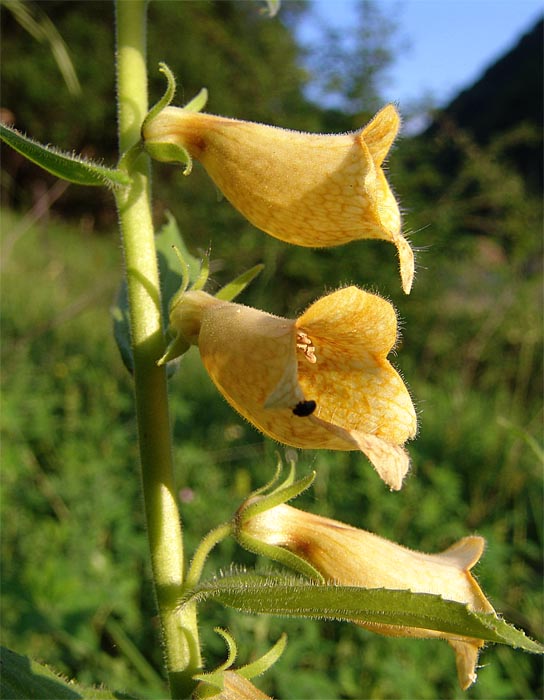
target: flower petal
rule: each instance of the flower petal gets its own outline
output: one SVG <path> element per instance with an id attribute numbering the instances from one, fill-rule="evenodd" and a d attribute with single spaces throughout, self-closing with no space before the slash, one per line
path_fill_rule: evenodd
<path id="1" fill-rule="evenodd" d="M 462 690 L 467 690 L 477 679 L 476 669 L 478 661 L 479 652 L 484 643 L 480 640 L 472 639 L 461 640 L 453 639 L 447 639 L 448 643 L 453 649 L 455 653 L 458 681 Z"/>
<path id="2" fill-rule="evenodd" d="M 311 306 L 296 322 L 297 329 L 310 337 L 315 349 L 316 364 L 299 360 L 299 382 L 305 397 L 319 397 L 315 417 L 329 424 L 342 427 L 359 446 L 366 444 L 368 449 L 376 453 L 378 471 L 379 455 L 383 451 L 380 443 L 364 436 L 374 436 L 395 446 L 402 444 L 416 434 L 417 420 L 412 401 L 403 381 L 385 357 L 396 341 L 397 333 L 396 316 L 392 306 L 380 297 L 365 292 L 355 287 L 348 287 L 325 297 Z M 406 470 L 408 465 L 407 459 L 399 471 Z"/>
<path id="3" fill-rule="evenodd" d="M 332 344 L 347 356 L 356 358 L 367 357 L 373 353 L 383 356 L 390 352 L 397 340 L 397 319 L 393 306 L 388 302 L 377 295 L 368 293 L 354 286 L 349 286 L 327 295 L 314 302 L 297 320 L 296 326 L 307 333 L 312 339 L 317 338 Z"/>
<path id="4" fill-rule="evenodd" d="M 400 116 L 394 105 L 390 104 L 383 108 L 378 113 L 360 132 L 360 136 L 368 148 L 370 152 L 374 162 L 377 167 L 381 166 L 389 151 L 400 129 Z"/>
<path id="5" fill-rule="evenodd" d="M 390 444 L 375 435 L 373 435 L 359 431 L 348 431 L 350 437 L 359 450 L 365 454 L 376 470 L 381 479 L 393 490 L 400 490 L 402 486 L 403 480 L 408 471 L 410 464 L 410 459 L 408 453 L 402 447 Z"/>

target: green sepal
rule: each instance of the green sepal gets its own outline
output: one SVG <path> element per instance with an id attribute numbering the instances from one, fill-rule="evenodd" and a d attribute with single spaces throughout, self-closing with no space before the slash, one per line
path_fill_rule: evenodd
<path id="1" fill-rule="evenodd" d="M 215 696 L 224 690 L 224 671 L 214 671 L 209 673 L 194 675 L 193 680 L 200 682 L 195 691 L 194 696 L 198 700 L 206 700 Z"/>
<path id="2" fill-rule="evenodd" d="M 5 125 L 0 124 L 0 138 L 16 151 L 43 169 L 59 178 L 78 185 L 95 186 L 122 187 L 130 184 L 130 178 L 123 170 L 108 168 L 76 155 L 69 154 L 51 146 L 46 146 Z"/>
<path id="3" fill-rule="evenodd" d="M 218 299 L 225 301 L 231 301 L 237 297 L 260 273 L 264 268 L 264 264 L 258 264 L 243 273 L 220 289 L 214 296 Z"/>
<path id="4" fill-rule="evenodd" d="M 241 529 L 236 529 L 234 535 L 238 543 L 245 549 L 253 553 L 267 558 L 277 562 L 316 582 L 323 583 L 325 580 L 321 573 L 308 562 L 290 551 L 282 547 L 268 544 L 248 535 Z"/>
<path id="5" fill-rule="evenodd" d="M 293 461 L 288 476 L 279 486 L 267 493 L 265 491 L 273 488 L 279 479 L 283 466 L 279 459 L 273 479 L 268 484 L 252 493 L 239 508 L 233 519 L 233 534 L 235 538 L 242 547 L 254 553 L 271 559 L 282 564 L 315 581 L 324 582 L 324 576 L 306 560 L 282 547 L 264 543 L 260 540 L 248 534 L 244 529 L 244 524 L 257 515 L 295 498 L 310 487 L 316 476 L 315 470 L 298 481 L 294 481 L 295 473 L 295 465 Z"/>
<path id="6" fill-rule="evenodd" d="M 281 456 L 277 452 L 277 461 L 274 476 L 263 486 L 258 488 L 252 492 L 246 500 L 246 502 L 271 490 L 278 481 L 280 477 L 283 467 Z M 294 471 L 295 466 L 293 461 L 291 464 L 290 476 Z"/>
<path id="7" fill-rule="evenodd" d="M 165 326 L 169 323 L 169 314 L 172 308 L 174 299 L 182 290 L 184 291 L 200 277 L 201 261 L 191 254 L 187 248 L 175 218 L 168 210 L 165 223 L 161 228 L 156 237 L 156 245 L 161 283 L 162 309 Z"/>
<path id="8" fill-rule="evenodd" d="M 310 487 L 316 476 L 316 472 L 314 471 L 294 483 L 288 479 L 277 488 L 268 494 L 255 497 L 251 495 L 239 510 L 236 516 L 236 523 L 238 527 L 253 517 L 259 514 L 295 498 Z"/>
<path id="9" fill-rule="evenodd" d="M 184 175 L 189 175 L 192 170 L 193 161 L 189 153 L 183 146 L 173 143 L 157 143 L 145 141 L 145 148 L 149 155 L 154 159 L 161 162 L 178 162 L 186 165 L 183 171 Z M 143 122 L 142 127 L 142 134 L 146 125 L 159 115 L 162 110 L 170 105 L 175 95 L 176 87 L 175 77 L 169 67 L 162 61 L 159 65 L 159 71 L 165 75 L 167 82 L 166 91 L 159 101 L 150 109 Z M 198 112 L 202 110 L 206 104 L 208 95 L 207 91 L 204 87 L 183 109 L 192 112 Z"/>
<path id="10" fill-rule="evenodd" d="M 270 650 L 254 662 L 238 668 L 237 673 L 249 680 L 264 673 L 273 665 L 277 662 L 285 649 L 287 642 L 287 635 L 283 632 L 278 640 Z"/>
<path id="11" fill-rule="evenodd" d="M 145 149 L 153 159 L 162 162 L 178 162 L 186 165 L 182 173 L 187 176 L 191 173 L 193 164 L 192 159 L 188 151 L 181 145 L 174 143 L 162 143 L 145 141 Z"/>
<path id="12" fill-rule="evenodd" d="M 206 104 L 208 99 L 208 92 L 206 88 L 202 88 L 196 96 L 185 105 L 183 106 L 183 110 L 195 113 L 202 111 Z"/>
<path id="13" fill-rule="evenodd" d="M 213 630 L 223 638 L 227 646 L 227 659 L 210 674 L 204 673 L 193 677 L 196 679 L 201 680 L 206 677 L 215 673 L 224 671 L 230 668 L 234 663 L 238 651 L 236 642 L 229 632 L 219 627 L 215 627 Z"/>
<path id="14" fill-rule="evenodd" d="M 128 296 L 127 282 L 124 277 L 119 286 L 116 304 L 110 310 L 113 323 L 113 331 L 115 340 L 125 367 L 132 376 L 134 372 L 134 360 L 130 327 L 130 314 Z M 177 365 L 171 361 L 180 357 L 189 349 L 190 345 L 180 337 L 176 336 L 168 342 L 166 350 L 163 356 L 156 362 L 160 366 L 170 362 L 167 366 L 167 374 L 168 378 L 174 375 L 177 370 Z"/>
<path id="15" fill-rule="evenodd" d="M 232 635 L 222 628 L 217 627 L 213 630 L 226 641 L 228 651 L 226 660 L 215 669 L 210 672 L 198 674 L 193 676 L 193 680 L 198 681 L 202 684 L 198 689 L 197 697 L 201 700 L 209 697 L 213 697 L 224 689 L 224 672 L 232 666 L 236 658 L 237 652 L 237 645 Z"/>
<path id="16" fill-rule="evenodd" d="M 203 289 L 207 283 L 209 278 L 210 268 L 210 258 L 208 252 L 203 258 L 201 263 L 200 270 L 198 276 L 194 282 L 191 286 L 191 291 L 198 291 Z"/>
<path id="17" fill-rule="evenodd" d="M 251 493 L 237 511 L 234 520 L 237 527 L 256 515 L 276 506 L 293 499 L 309 488 L 317 476 L 315 471 L 295 482 L 296 470 L 295 460 L 290 460 L 290 467 L 288 475 L 278 486 L 274 487 L 279 480 L 283 469 L 283 464 L 279 454 L 274 476 L 269 482 Z"/>
<path id="18" fill-rule="evenodd" d="M 162 366 L 179 358 L 190 349 L 190 344 L 182 336 L 178 334 L 168 343 L 166 350 L 162 357 L 157 362 L 157 366 Z"/>
<path id="19" fill-rule="evenodd" d="M 438 595 L 398 590 L 372 589 L 350 586 L 338 586 L 334 584 L 319 584 L 289 575 L 270 575 L 244 571 L 202 582 L 191 593 L 186 602 L 200 602 L 211 599 L 242 612 L 302 618 L 325 619 L 365 623 L 371 622 L 400 627 L 416 627 L 503 644 L 532 653 L 544 654 L 544 646 L 526 636 L 524 632 L 517 629 L 492 613 L 478 613 L 470 610 L 466 604 L 445 600 Z"/>
<path id="20" fill-rule="evenodd" d="M 159 72 L 163 73 L 166 77 L 167 85 L 165 92 L 158 102 L 150 109 L 143 122 L 142 128 L 154 118 L 166 107 L 170 105 L 175 95 L 176 89 L 176 81 L 173 73 L 166 63 L 160 61 L 159 66 Z"/>
<path id="21" fill-rule="evenodd" d="M 200 681 L 201 685 L 197 688 L 196 697 L 201 700 L 215 696 L 224 689 L 224 673 L 231 668 L 237 654 L 237 645 L 230 633 L 220 628 L 214 628 L 216 632 L 224 638 L 228 647 L 228 656 L 225 662 L 213 671 L 192 676 L 194 680 Z M 265 673 L 281 657 L 287 642 L 287 636 L 284 632 L 271 649 L 258 659 L 250 663 L 231 671 L 248 680 Z"/>
<path id="22" fill-rule="evenodd" d="M 0 676 L 0 697 L 13 700 L 27 700 L 31 699 L 50 700 L 71 700 L 78 698 L 100 700 L 128 699 L 134 697 L 122 693 L 82 686 L 72 681 L 68 681 L 47 667 L 4 647 L 0 647 L 0 661 L 2 669 Z"/>

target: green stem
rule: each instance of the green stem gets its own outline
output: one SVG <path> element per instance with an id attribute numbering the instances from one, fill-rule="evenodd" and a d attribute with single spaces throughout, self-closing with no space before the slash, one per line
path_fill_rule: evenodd
<path id="1" fill-rule="evenodd" d="M 150 203 L 150 166 L 148 157 L 143 152 L 136 158 L 127 158 L 122 162 L 133 182 L 127 189 L 116 193 L 126 267 L 134 364 L 135 395 L 144 499 L 152 568 L 172 699 L 190 697 L 195 684 L 191 678 L 201 666 L 195 608 L 180 610 L 178 604 L 183 588 L 183 553 L 182 532 L 174 483 L 170 425 L 165 368 L 156 366 L 165 349 L 161 315 L 159 278 Z M 148 109 L 146 59 L 146 0 L 117 0 L 117 76 L 120 154 L 133 148 L 140 141 L 140 127 Z"/>

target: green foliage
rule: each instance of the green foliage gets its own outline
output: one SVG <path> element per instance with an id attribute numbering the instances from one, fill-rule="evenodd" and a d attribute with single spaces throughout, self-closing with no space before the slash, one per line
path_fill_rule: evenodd
<path id="1" fill-rule="evenodd" d="M 143 654 L 143 662 L 160 672 L 161 654 L 147 621 L 154 615 L 141 510 L 130 383 L 111 339 L 108 308 L 114 296 L 119 266 L 118 254 L 107 238 L 87 237 L 79 231 L 51 224 L 47 230 L 29 228 L 17 238 L 3 271 L 3 358 L 2 417 L 4 518 L 2 540 L 4 567 L 2 593 L 3 642 L 87 684 L 101 683 L 140 696 L 156 697 L 157 687 L 118 642 L 107 622 L 112 619 Z M 441 306 L 439 300 L 417 300 L 417 313 L 423 328 L 450 329 L 452 339 L 433 346 L 431 361 L 425 362 L 406 339 L 400 356 L 420 411 L 420 435 L 411 447 L 415 471 L 400 494 L 389 494 L 363 457 L 351 453 L 305 452 L 300 464 L 317 470 L 314 488 L 299 497 L 297 504 L 425 551 L 438 551 L 472 530 L 487 537 L 488 548 L 478 568 L 479 580 L 497 608 L 535 639 L 542 638 L 539 560 L 542 547 L 540 465 L 526 435 L 537 436 L 537 387 L 527 388 L 523 404 L 536 407 L 533 419 L 522 411 L 507 410 L 517 389 L 508 370 L 504 382 L 480 384 L 480 370 L 459 383 L 456 372 L 473 338 L 462 329 L 471 318 L 470 308 Z M 361 688 L 373 688 L 374 698 L 397 698 L 400 692 L 419 698 L 458 697 L 452 652 L 441 641 L 385 639 L 347 624 L 245 617 L 210 603 L 202 608 L 208 670 L 222 662 L 224 649 L 211 630 L 212 625 L 227 627 L 239 643 L 241 663 L 265 652 L 285 629 L 290 639 L 281 661 L 258 682 L 262 688 L 283 698 L 361 697 Z M 276 450 L 224 404 L 201 367 L 198 355 L 190 351 L 181 361 L 179 373 L 171 379 L 175 456 L 181 508 L 190 527 L 186 535 L 190 552 L 211 526 L 226 521 L 249 492 L 273 477 Z M 469 694 L 475 698 L 535 697 L 539 691 L 539 661 L 495 646 L 483 652 L 478 682 Z M 205 567 L 206 577 L 233 561 L 249 567 L 255 559 L 228 539 L 215 549 Z M 3 211 L 4 243 L 25 223 Z M 503 353 L 486 357 L 486 370 L 498 378 L 505 359 Z M 511 279 L 521 293 L 534 282 Z M 532 357 L 523 352 L 515 365 L 519 368 Z M 466 255 L 462 269 L 471 269 L 472 258 Z M 493 336 L 500 340 L 504 331 L 500 325 Z"/>
<path id="2" fill-rule="evenodd" d="M 217 202 L 213 187 L 199 166 L 187 179 L 167 168 L 157 169 L 157 220 L 171 206 L 197 253 L 214 242 L 211 286 L 221 288 L 237 273 L 263 261 L 267 269 L 244 294 L 243 301 L 293 316 L 321 292 L 351 281 L 391 297 L 405 322 L 398 360 L 420 412 L 420 434 L 411 446 L 413 472 L 401 494 L 390 494 L 359 454 L 303 453 L 300 464 L 317 472 L 314 488 L 299 499 L 309 509 L 379 533 L 421 551 L 439 551 L 470 531 L 485 535 L 489 545 L 476 573 L 496 608 L 533 638 L 543 638 L 541 576 L 542 529 L 541 386 L 542 369 L 541 204 L 507 156 L 513 142 L 530 149 L 534 133 L 521 129 L 498 135 L 483 146 L 449 125 L 444 130 L 402 143 L 390 160 L 392 180 L 407 210 L 406 224 L 419 251 L 420 271 L 411 297 L 406 300 L 391 283 L 396 251 L 383 243 L 360 242 L 328 252 L 290 248 L 255 231 L 224 202 Z M 111 237 L 88 236 L 83 226 L 37 225 L 3 211 L 2 365 L 3 523 L 2 642 L 88 685 L 103 683 L 141 697 L 161 697 L 162 654 L 149 621 L 155 613 L 141 503 L 131 385 L 112 341 L 108 310 L 118 288 L 121 263 Z M 250 3 L 156 2 L 150 4 L 151 67 L 164 59 L 181 80 L 180 99 L 208 86 L 211 111 L 317 131 L 333 122 L 341 129 L 356 127 L 351 116 L 320 112 L 300 96 L 306 77 L 297 64 L 299 49 L 283 24 L 263 20 Z M 224 647 L 211 628 L 215 624 L 227 627 L 238 641 L 241 661 L 265 653 L 285 629 L 290 639 L 283 658 L 262 681 L 262 688 L 283 698 L 399 698 L 459 698 L 452 656 L 446 645 L 437 641 L 384 639 L 347 623 L 288 620 L 238 615 L 210 602 L 202 608 L 207 669 L 213 669 L 224 659 Z M 7 12 L 2 14 L 4 104 L 16 112 L 17 124 L 40 140 L 75 149 L 92 145 L 93 153 L 109 158 L 115 149 L 111 15 L 103 2 L 71 3 L 54 1 L 46 9 L 70 45 L 83 90 L 81 98 L 67 93 L 49 53 L 26 37 Z M 246 495 L 272 477 L 276 449 L 221 401 L 194 352 L 187 352 L 170 384 L 180 506 L 190 527 L 185 535 L 190 552 L 210 527 L 229 519 Z M 495 645 L 484 652 L 478 683 L 470 691 L 471 698 L 530 698 L 542 695 L 539 660 Z M 218 545 L 205 565 L 209 577 L 234 561 L 249 568 L 256 558 L 229 539 Z M 151 97 L 162 94 L 162 79 L 151 70 Z M 84 212 L 94 211 L 86 192 L 80 204 Z M 78 120 L 56 118 L 76 111 Z M 92 61 L 86 50 L 90 36 L 93 41 Z"/>
<path id="3" fill-rule="evenodd" d="M 108 618 L 117 618 L 140 649 L 146 646 L 145 616 L 154 614 L 147 572 L 145 532 L 143 526 L 131 389 L 110 337 L 110 325 L 107 310 L 113 295 L 120 262 L 118 252 L 106 242 L 61 227 L 31 228 L 3 213 L 4 242 L 18 233 L 10 258 L 4 257 L 3 284 L 9 295 L 3 295 L 2 392 L 3 494 L 2 558 L 4 562 L 2 594 L 3 643 L 44 661 L 83 683 L 98 683 L 107 677 L 110 687 L 125 687 L 135 669 L 115 651 L 117 636 L 108 630 Z M 161 656 L 151 639 L 150 658 L 159 664 Z M 112 651 L 102 655 L 101 646 Z"/>

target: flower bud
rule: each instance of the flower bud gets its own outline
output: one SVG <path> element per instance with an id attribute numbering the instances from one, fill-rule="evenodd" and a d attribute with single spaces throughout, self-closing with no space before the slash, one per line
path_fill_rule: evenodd
<path id="1" fill-rule="evenodd" d="M 187 341 L 198 345 L 203 363 L 214 383 L 231 405 L 262 432 L 284 444 L 309 449 L 361 450 L 370 460 L 383 480 L 393 489 L 399 489 L 409 466 L 409 458 L 402 445 L 416 433 L 416 416 L 410 396 L 401 378 L 386 358 L 396 341 L 397 327 L 395 311 L 387 301 L 354 287 L 348 287 L 326 296 L 316 302 L 296 320 L 282 318 L 239 304 L 219 300 L 201 291 L 182 294 L 171 310 L 170 324 Z"/>
<path id="2" fill-rule="evenodd" d="M 168 106 L 144 124 L 143 137 L 151 154 L 163 160 L 176 160 L 174 147 L 182 148 L 185 154 L 200 161 L 217 186 L 235 207 L 253 224 L 270 235 L 292 244 L 313 247 L 331 247 L 364 238 L 382 239 L 393 243 L 398 250 L 403 288 L 406 293 L 410 292 L 414 271 L 414 254 L 401 232 L 401 219 L 398 205 L 383 172 L 383 162 L 399 130 L 400 119 L 396 108 L 391 104 L 385 107 L 361 130 L 350 133 L 331 135 L 305 133 Z"/>
<path id="3" fill-rule="evenodd" d="M 470 572 L 481 556 L 485 543 L 482 537 L 474 536 L 466 537 L 439 554 L 427 554 L 412 550 L 373 534 L 333 520 L 304 512 L 287 505 L 282 504 L 240 522 L 245 536 L 275 547 L 281 547 L 309 562 L 328 581 L 348 586 L 357 586 L 370 589 L 383 588 L 441 595 L 444 599 L 463 603 L 476 612 L 494 613 L 493 609 Z M 476 680 L 475 669 L 482 640 L 436 630 L 367 622 L 353 621 L 370 630 L 387 636 L 446 639 L 455 651 L 459 683 L 464 690 Z"/>

